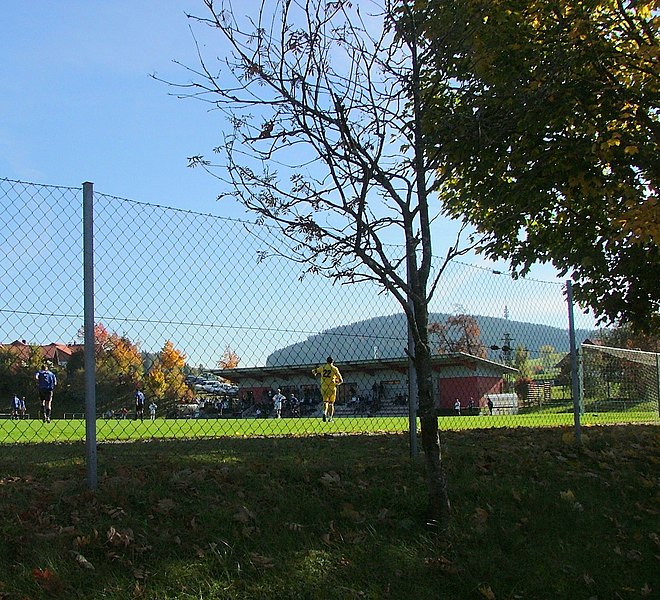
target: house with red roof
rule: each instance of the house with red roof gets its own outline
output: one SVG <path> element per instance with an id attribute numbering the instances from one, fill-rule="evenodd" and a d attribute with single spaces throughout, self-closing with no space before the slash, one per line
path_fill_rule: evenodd
<path id="1" fill-rule="evenodd" d="M 49 362 L 54 366 L 61 367 L 66 367 L 67 363 L 76 352 L 82 352 L 85 347 L 81 344 L 73 344 L 52 343 L 45 345 L 37 346 L 41 348 L 44 359 Z M 34 345 L 29 344 L 24 340 L 16 340 L 9 344 L 1 344 L 2 349 L 6 349 L 16 354 L 19 359 L 24 360 L 29 360 L 31 349 Z"/>

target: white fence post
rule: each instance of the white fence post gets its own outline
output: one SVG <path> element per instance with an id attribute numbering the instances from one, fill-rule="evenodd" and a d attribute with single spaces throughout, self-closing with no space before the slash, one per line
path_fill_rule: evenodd
<path id="1" fill-rule="evenodd" d="M 580 419 L 582 402 L 581 397 L 580 372 L 578 361 L 578 355 L 575 332 L 574 319 L 574 312 L 572 282 L 567 279 L 566 286 L 568 310 L 571 373 L 574 420 L 576 442 L 581 444 L 581 430 Z"/>

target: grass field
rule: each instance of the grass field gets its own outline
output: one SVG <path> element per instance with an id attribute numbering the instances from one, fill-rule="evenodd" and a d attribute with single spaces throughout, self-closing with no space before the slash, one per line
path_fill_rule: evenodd
<path id="1" fill-rule="evenodd" d="M 316 418 L 262 419 L 158 419 L 154 421 L 112 420 L 96 420 L 97 442 L 156 439 L 234 437 L 334 434 L 346 433 L 405 432 L 408 428 L 408 419 L 403 417 L 352 417 L 338 418 L 331 423 L 325 423 Z M 55 420 L 48 425 L 36 420 L 16 421 L 0 420 L 0 443 L 69 442 L 85 440 L 85 423 L 82 419 L 70 420 Z M 441 429 L 448 430 L 530 427 L 546 427 L 569 426 L 573 424 L 573 415 L 569 413 L 537 413 L 524 415 L 511 415 L 444 417 L 439 419 Z M 597 414 L 587 413 L 581 416 L 581 423 L 586 426 L 625 423 L 660 423 L 657 413 L 606 412 Z"/>
<path id="2" fill-rule="evenodd" d="M 0 453 L 0 598 L 4 600 L 95 599 L 194 600 L 315 599 L 360 600 L 519 600 L 659 598 L 660 551 L 660 438 L 657 425 L 585 428 L 582 447 L 575 446 L 570 428 L 463 429 L 443 433 L 443 448 L 453 508 L 452 526 L 443 535 L 425 530 L 422 519 L 425 497 L 423 460 L 409 458 L 406 434 L 326 435 L 298 437 L 234 438 L 188 441 L 177 440 L 99 445 L 99 488 L 93 493 L 85 487 L 84 443 L 5 445 Z M 285 427 L 282 423 L 261 423 L 261 427 Z"/>

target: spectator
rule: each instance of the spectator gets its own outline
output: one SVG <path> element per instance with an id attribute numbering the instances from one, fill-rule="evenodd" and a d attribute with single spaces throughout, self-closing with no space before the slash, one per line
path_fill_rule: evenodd
<path id="1" fill-rule="evenodd" d="M 456 399 L 454 406 L 454 408 L 456 412 L 456 414 L 460 416 L 461 412 L 461 404 L 459 399 Z"/>
<path id="2" fill-rule="evenodd" d="M 292 416 L 299 416 L 299 402 L 297 398 L 294 393 L 291 393 L 290 396 L 289 401 L 289 405 L 291 412 Z"/>
<path id="3" fill-rule="evenodd" d="M 19 407 L 20 413 L 20 417 L 21 419 L 25 419 L 26 413 L 26 401 L 24 396 L 20 401 L 20 409 Z"/>
<path id="4" fill-rule="evenodd" d="M 494 405 L 492 400 L 490 396 L 489 396 L 487 400 L 487 404 L 489 411 L 489 413 L 492 417 L 493 413 L 493 409 Z"/>
<path id="5" fill-rule="evenodd" d="M 41 370 L 36 373 L 36 378 L 39 392 L 39 396 L 42 406 L 42 418 L 44 423 L 50 423 L 51 419 L 53 392 L 57 384 L 57 379 L 54 373 L 49 370 L 48 366 L 45 362 L 42 366 Z"/>
<path id="6" fill-rule="evenodd" d="M 156 413 L 157 407 L 156 403 L 152 401 L 149 406 L 150 420 L 154 421 L 156 417 Z"/>

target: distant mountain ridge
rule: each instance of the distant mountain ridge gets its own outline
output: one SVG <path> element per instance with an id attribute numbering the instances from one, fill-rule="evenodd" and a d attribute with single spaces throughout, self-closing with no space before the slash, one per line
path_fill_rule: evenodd
<path id="1" fill-rule="evenodd" d="M 362 360 L 397 358 L 404 357 L 407 344 L 407 326 L 404 313 L 394 315 L 381 316 L 333 328 L 312 336 L 305 340 L 274 351 L 266 358 L 266 366 L 281 366 L 322 362 L 330 354 L 338 363 Z M 503 318 L 472 315 L 476 319 L 481 331 L 481 342 L 488 348 L 493 345 L 502 346 L 506 333 L 510 336 L 512 349 L 521 346 L 528 349 L 530 358 L 537 358 L 541 347 L 545 345 L 553 346 L 557 352 L 568 352 L 570 347 L 568 330 L 550 326 L 509 320 Z M 593 330 L 576 330 L 577 344 L 594 335 Z M 432 313 L 428 321 L 444 323 L 449 315 L 441 313 Z M 489 349 L 489 358 L 497 358 L 500 353 Z"/>

